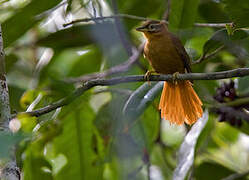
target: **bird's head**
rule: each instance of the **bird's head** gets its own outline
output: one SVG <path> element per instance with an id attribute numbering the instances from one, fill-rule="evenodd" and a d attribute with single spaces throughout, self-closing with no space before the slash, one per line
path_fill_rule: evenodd
<path id="1" fill-rule="evenodd" d="M 147 20 L 149 21 L 145 21 L 140 27 L 136 28 L 136 30 L 141 32 L 148 38 L 161 36 L 162 35 L 166 32 L 167 32 L 167 25 L 165 21 Z"/>

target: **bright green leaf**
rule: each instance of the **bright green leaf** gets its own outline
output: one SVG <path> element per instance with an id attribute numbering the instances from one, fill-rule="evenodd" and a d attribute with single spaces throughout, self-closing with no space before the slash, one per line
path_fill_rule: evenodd
<path id="1" fill-rule="evenodd" d="M 31 146 L 26 150 L 25 155 L 23 171 L 24 173 L 24 180 L 30 180 L 34 179 L 39 180 L 52 180 L 52 174 L 51 172 L 52 168 L 50 164 L 45 159 L 41 154 L 37 154 L 37 149 L 36 149 Z"/>
<path id="2" fill-rule="evenodd" d="M 93 141 L 93 122 L 94 114 L 92 110 L 84 98 L 82 98 L 70 105 L 65 108 L 61 115 L 62 121 L 63 130 L 62 134 L 57 137 L 54 141 L 54 146 L 56 154 L 63 154 L 66 158 L 67 164 L 55 175 L 55 179 L 61 180 L 64 179 L 70 179 L 72 176 L 75 180 L 88 179 L 101 179 L 102 175 L 102 166 L 97 164 L 97 156 L 93 150 L 94 146 Z"/>
<path id="3" fill-rule="evenodd" d="M 31 132 L 36 125 L 37 123 L 37 117 L 33 117 L 26 114 L 21 114 L 17 116 L 18 119 L 21 123 L 21 127 L 24 132 Z"/>

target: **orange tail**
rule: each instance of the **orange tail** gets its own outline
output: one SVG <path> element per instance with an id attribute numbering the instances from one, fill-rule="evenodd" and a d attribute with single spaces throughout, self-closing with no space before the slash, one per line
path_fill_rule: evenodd
<path id="1" fill-rule="evenodd" d="M 170 121 L 172 123 L 180 125 L 184 123 L 185 122 L 190 125 L 194 123 L 202 116 L 203 112 L 202 107 L 202 103 L 198 96 L 194 90 L 190 81 L 178 81 L 177 83 L 165 82 L 160 101 L 159 108 L 161 111 L 161 117 L 165 119 Z"/>

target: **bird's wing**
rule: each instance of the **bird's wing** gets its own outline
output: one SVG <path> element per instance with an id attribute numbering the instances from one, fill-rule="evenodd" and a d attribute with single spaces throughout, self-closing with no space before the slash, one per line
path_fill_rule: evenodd
<path id="1" fill-rule="evenodd" d="M 174 34 L 170 33 L 170 36 L 173 43 L 177 51 L 181 57 L 182 60 L 184 64 L 184 66 L 188 73 L 191 73 L 190 60 L 190 59 L 184 47 L 178 37 L 177 38 Z"/>

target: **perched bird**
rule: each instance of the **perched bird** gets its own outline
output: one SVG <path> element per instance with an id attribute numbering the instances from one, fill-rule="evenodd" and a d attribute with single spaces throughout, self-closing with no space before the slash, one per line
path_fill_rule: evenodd
<path id="1" fill-rule="evenodd" d="M 136 30 L 142 32 L 147 40 L 144 49 L 144 54 L 155 71 L 156 73 L 165 74 L 171 74 L 175 77 L 180 73 L 191 72 L 190 63 L 190 59 L 181 42 L 175 35 L 168 31 L 167 25 L 165 21 L 158 21 L 150 20 L 143 23 L 140 27 L 136 28 Z M 188 80 L 184 81 L 180 80 L 178 81 L 164 82 L 164 85 L 160 101 L 159 108 L 161 111 L 161 117 L 168 120 L 172 123 L 180 125 L 184 123 L 184 122 L 190 125 L 194 123 L 202 116 L 203 112 L 202 107 L 202 103 L 192 86 L 192 83 Z"/>

